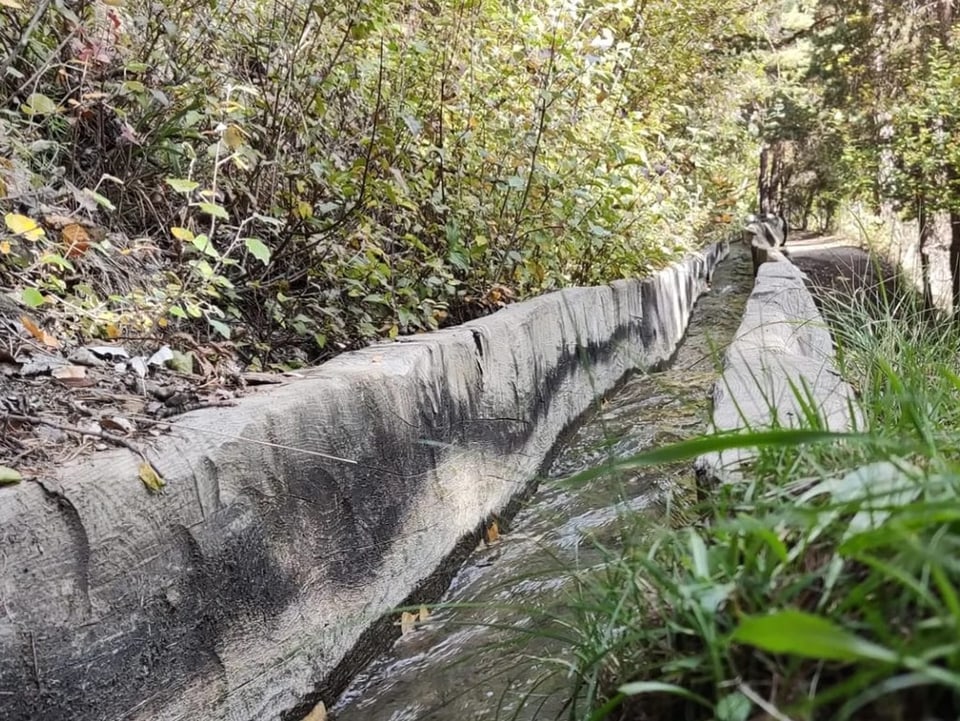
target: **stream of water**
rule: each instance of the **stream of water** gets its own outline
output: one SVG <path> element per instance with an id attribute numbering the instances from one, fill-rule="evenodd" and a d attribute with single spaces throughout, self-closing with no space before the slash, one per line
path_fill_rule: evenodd
<path id="1" fill-rule="evenodd" d="M 737 242 L 715 272 L 711 287 L 695 307 L 688 331 L 668 369 L 634 376 L 569 438 L 552 462 L 537 491 L 496 542 L 480 547 L 460 570 L 442 602 L 459 606 L 436 609 L 424 624 L 401 637 L 391 649 L 358 676 L 330 712 L 335 721 L 546 721 L 562 714 L 572 685 L 563 668 L 564 644 L 551 636 L 544 614 L 528 610 L 561 608 L 575 571 L 602 561 L 600 546 L 615 546 L 626 516 L 632 513 L 663 514 L 662 498 L 668 490 L 691 480 L 689 467 L 601 477 L 575 489 L 558 482 L 578 472 L 647 449 L 696 435 L 705 428 L 709 410 L 709 394 L 723 351 L 737 329 L 753 282 L 749 253 Z"/>

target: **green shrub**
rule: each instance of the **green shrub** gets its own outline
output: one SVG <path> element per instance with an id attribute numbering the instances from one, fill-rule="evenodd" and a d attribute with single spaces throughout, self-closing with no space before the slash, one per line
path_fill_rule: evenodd
<path id="1" fill-rule="evenodd" d="M 302 345 L 314 359 L 367 341 L 463 321 L 517 298 L 573 284 L 591 284 L 648 272 L 723 230 L 748 197 L 753 143 L 737 112 L 743 93 L 728 85 L 743 63 L 732 53 L 691 51 L 720 42 L 727 28 L 751 21 L 732 1 L 678 17 L 672 3 L 650 3 L 642 16 L 627 2 L 586 3 L 573 9 L 545 0 L 520 6 L 505 0 L 464 0 L 453 4 L 388 1 L 242 0 L 227 3 L 130 0 L 106 3 L 1 5 L 0 55 L 8 57 L 0 85 L 11 99 L 0 119 L 9 138 L 2 157 L 31 181 L 0 203 L 38 221 L 50 206 L 135 242 L 94 243 L 93 253 L 112 261 L 119 247 L 158 266 L 153 279 L 139 278 L 135 300 L 127 288 L 95 288 L 90 298 L 76 291 L 88 257 L 77 252 L 54 288 L 41 273 L 30 274 L 33 285 L 82 310 L 90 334 L 207 319 L 210 329 L 232 338 L 251 359 L 274 360 L 274 349 Z M 55 232 L 41 249 L 17 242 L 1 260 L 6 271 L 56 251 Z"/>

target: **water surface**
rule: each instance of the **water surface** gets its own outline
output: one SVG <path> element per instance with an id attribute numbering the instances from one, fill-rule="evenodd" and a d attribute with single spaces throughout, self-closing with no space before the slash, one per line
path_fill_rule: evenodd
<path id="1" fill-rule="evenodd" d="M 491 721 L 495 719 L 544 720 L 557 718 L 565 709 L 571 685 L 564 659 L 570 654 L 563 640 L 553 637 L 563 630 L 563 610 L 577 572 L 603 562 L 603 548 L 615 547 L 632 514 L 663 515 L 664 497 L 693 482 L 689 466 L 604 475 L 576 489 L 560 482 L 571 475 L 647 449 L 697 435 L 708 421 L 710 388 L 719 371 L 719 357 L 737 329 L 753 280 L 748 252 L 736 243 L 729 257 L 718 266 L 710 289 L 695 306 L 688 331 L 669 367 L 661 371 L 634 375 L 567 440 L 555 457 L 537 491 L 498 540 L 478 548 L 457 575 L 442 602 L 462 607 L 435 609 L 424 624 L 399 639 L 391 650 L 360 673 L 330 712 L 335 721 Z"/>

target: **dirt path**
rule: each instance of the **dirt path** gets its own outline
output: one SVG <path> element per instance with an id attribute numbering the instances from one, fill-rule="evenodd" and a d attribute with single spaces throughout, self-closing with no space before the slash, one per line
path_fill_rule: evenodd
<path id="1" fill-rule="evenodd" d="M 816 291 L 831 291 L 849 294 L 859 289 L 878 291 L 882 282 L 888 294 L 893 294 L 898 290 L 894 270 L 889 264 L 880 261 L 853 242 L 838 236 L 828 236 L 799 232 L 787 241 L 786 251 L 791 261 L 807 274 L 812 289 Z"/>

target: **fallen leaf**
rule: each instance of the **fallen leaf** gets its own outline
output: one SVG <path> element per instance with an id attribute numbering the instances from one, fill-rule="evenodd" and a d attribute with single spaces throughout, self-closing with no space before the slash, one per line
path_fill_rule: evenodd
<path id="1" fill-rule="evenodd" d="M 11 245 L 9 241 L 0 241 L 0 254 L 6 255 L 11 253 Z"/>
<path id="2" fill-rule="evenodd" d="M 22 9 L 23 6 L 15 0 L 0 0 L 0 6 L 7 7 L 13 9 Z"/>
<path id="3" fill-rule="evenodd" d="M 108 432 L 117 431 L 127 434 L 132 434 L 135 430 L 135 425 L 129 420 L 121 416 L 108 416 L 100 419 L 100 427 Z"/>
<path id="4" fill-rule="evenodd" d="M 148 367 L 144 358 L 140 356 L 132 358 L 129 362 L 129 367 L 141 378 L 145 378 L 148 372 Z"/>
<path id="5" fill-rule="evenodd" d="M 86 378 L 86 368 L 79 365 L 65 365 L 52 370 L 51 375 L 55 378 L 61 379 L 74 378 Z"/>
<path id="6" fill-rule="evenodd" d="M 26 103 L 21 106 L 21 111 L 28 115 L 47 115 L 57 113 L 57 103 L 47 96 L 40 93 L 33 93 L 27 97 Z"/>
<path id="7" fill-rule="evenodd" d="M 148 462 L 142 462 L 139 467 L 139 477 L 148 490 L 155 493 L 160 491 L 167 484 L 164 480 Z"/>
<path id="8" fill-rule="evenodd" d="M 303 720 L 304 721 L 327 721 L 327 711 L 324 703 L 322 701 L 317 704 Z"/>
<path id="9" fill-rule="evenodd" d="M 491 544 L 498 541 L 500 537 L 499 527 L 497 521 L 493 519 L 485 529 L 484 534 L 484 539 L 487 544 Z"/>
<path id="10" fill-rule="evenodd" d="M 5 485 L 19 483 L 22 479 L 22 475 L 14 469 L 9 467 L 0 465 L 0 485 Z"/>
<path id="11" fill-rule="evenodd" d="M 44 225 L 55 230 L 60 230 L 69 225 L 77 223 L 77 219 L 71 216 L 58 214 L 48 214 L 43 217 Z"/>
<path id="12" fill-rule="evenodd" d="M 91 387 L 96 385 L 96 380 L 87 377 L 85 367 L 78 365 L 63 365 L 52 370 L 50 375 L 65 385 L 72 388 L 87 387 Z"/>
<path id="13" fill-rule="evenodd" d="M 428 620 L 430 613 L 428 609 L 425 605 L 421 605 L 419 612 L 419 621 L 422 623 Z"/>
<path id="14" fill-rule="evenodd" d="M 67 248 L 66 253 L 66 257 L 79 257 L 85 254 L 89 247 L 91 239 L 89 233 L 79 224 L 74 223 L 64 227 L 61 233 L 63 241 Z"/>
<path id="15" fill-rule="evenodd" d="M 56 338 L 39 327 L 28 316 L 21 316 L 20 320 L 23 326 L 39 341 L 45 345 L 52 348 L 60 348 L 60 343 Z"/>
<path id="16" fill-rule="evenodd" d="M 40 353 L 38 354 L 32 354 L 26 357 L 18 357 L 17 362 L 21 364 L 19 375 L 26 377 L 52 373 L 55 369 L 68 364 L 58 355 L 56 356 Z"/>
<path id="17" fill-rule="evenodd" d="M 33 242 L 45 236 L 45 232 L 36 221 L 27 216 L 15 213 L 7 213 L 4 217 L 5 223 L 8 229 L 15 234 L 20 235 Z"/>
<path id="18" fill-rule="evenodd" d="M 405 635 L 411 632 L 415 629 L 418 617 L 418 614 L 407 612 L 406 611 L 401 614 L 400 624 L 401 630 L 401 635 Z"/>
<path id="19" fill-rule="evenodd" d="M 147 365 L 154 366 L 163 367 L 166 363 L 174 358 L 174 352 L 168 345 L 164 345 L 154 353 L 147 361 Z"/>

